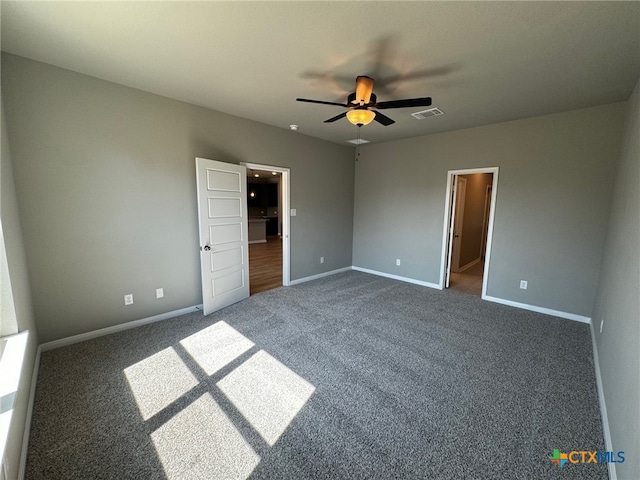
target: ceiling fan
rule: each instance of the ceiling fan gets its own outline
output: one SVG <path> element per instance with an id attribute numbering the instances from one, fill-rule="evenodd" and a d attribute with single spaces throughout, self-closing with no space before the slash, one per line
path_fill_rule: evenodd
<path id="1" fill-rule="evenodd" d="M 355 125 L 360 126 L 366 125 L 370 123 L 374 120 L 386 127 L 396 122 L 377 110 L 385 109 L 430 106 L 433 103 L 430 97 L 395 100 L 381 102 L 377 102 L 377 98 L 373 91 L 374 79 L 367 76 L 358 76 L 356 79 L 356 91 L 348 95 L 346 104 L 301 98 L 296 99 L 296 101 L 320 104 L 341 106 L 349 109 L 349 110 L 329 119 L 325 120 L 324 123 L 329 123 L 334 122 L 346 116 L 349 121 Z"/>

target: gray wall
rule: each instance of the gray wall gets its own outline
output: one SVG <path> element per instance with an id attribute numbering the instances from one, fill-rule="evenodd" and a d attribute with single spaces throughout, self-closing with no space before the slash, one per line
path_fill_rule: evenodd
<path id="1" fill-rule="evenodd" d="M 639 295 L 640 287 L 640 80 L 630 100 L 621 156 L 616 179 L 599 289 L 593 319 L 601 375 L 614 452 L 621 450 L 626 451 L 625 462 L 616 466 L 618 479 L 640 479 L 640 436 L 639 432 L 640 422 L 640 306 Z M 603 331 L 599 334 L 600 322 L 604 319 Z"/>
<path id="2" fill-rule="evenodd" d="M 169 99 L 4 53 L 2 59 L 2 84 L 18 199 L 23 217 L 23 230 L 34 300 L 34 310 L 41 341 L 45 342 L 201 303 L 201 296 L 194 158 L 198 156 L 233 163 L 245 161 L 291 168 L 291 206 L 298 211 L 291 223 L 291 280 L 351 265 L 354 168 L 353 149 Z M 122 295 L 133 292 L 135 303 L 125 308 Z M 163 286 L 166 298 L 156 300 L 154 291 Z M 325 264 L 319 264 L 319 256 L 325 256 Z"/>
<path id="3" fill-rule="evenodd" d="M 38 338 L 32 307 L 32 301 L 18 208 L 13 176 L 11 154 L 6 128 L 4 106 L 0 101 L 1 121 L 0 195 L 0 219 L 2 223 L 3 240 L 6 251 L 7 263 L 3 268 L 7 267 L 10 285 L 3 282 L 1 288 L 5 291 L 10 290 L 12 297 L 11 301 L 14 311 L 11 320 L 16 323 L 11 326 L 15 333 L 29 330 L 29 337 L 13 413 L 5 455 L 8 479 L 18 478 L 22 443 L 33 369 L 34 369 Z M 7 296 L 3 294 L 3 300 L 6 301 Z"/>
<path id="4" fill-rule="evenodd" d="M 474 174 L 460 176 L 467 179 L 465 198 L 464 220 L 462 231 L 462 240 L 460 248 L 460 266 L 462 267 L 480 258 L 482 254 L 481 249 L 486 191 L 487 185 L 491 185 L 493 180 L 493 174 Z"/>
<path id="5" fill-rule="evenodd" d="M 618 157 L 626 104 L 616 104 L 362 147 L 356 169 L 353 265 L 439 284 L 447 170 L 496 166 L 500 167 L 493 242 L 487 295 L 527 304 L 585 316 L 591 316 L 597 286 L 615 172 L 612 167 Z M 528 280 L 528 290 L 519 290 L 520 279 Z M 403 266 L 395 267 L 395 258 L 401 258 Z"/>

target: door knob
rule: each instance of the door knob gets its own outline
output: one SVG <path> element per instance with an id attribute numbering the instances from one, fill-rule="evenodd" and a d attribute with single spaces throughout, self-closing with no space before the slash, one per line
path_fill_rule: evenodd
<path id="1" fill-rule="evenodd" d="M 210 251 L 211 249 L 212 248 L 208 245 L 207 245 L 203 247 L 203 250 L 206 251 Z"/>

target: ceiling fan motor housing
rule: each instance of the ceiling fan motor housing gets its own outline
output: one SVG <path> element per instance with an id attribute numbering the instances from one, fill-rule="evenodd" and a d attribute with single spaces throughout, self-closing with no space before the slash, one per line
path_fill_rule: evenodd
<path id="1" fill-rule="evenodd" d="M 348 95 L 347 104 L 357 104 L 356 99 L 356 92 L 353 92 Z M 373 92 L 370 97 L 370 101 L 369 104 L 375 104 L 377 100 L 376 96 Z"/>
<path id="2" fill-rule="evenodd" d="M 371 103 L 371 97 L 373 90 L 374 84 L 374 80 L 367 76 L 358 76 L 356 79 L 356 95 L 355 102 L 361 106 Z"/>

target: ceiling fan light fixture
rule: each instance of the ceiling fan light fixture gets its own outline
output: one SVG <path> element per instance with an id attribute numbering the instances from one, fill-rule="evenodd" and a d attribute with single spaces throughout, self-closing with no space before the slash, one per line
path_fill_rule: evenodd
<path id="1" fill-rule="evenodd" d="M 375 117 L 375 113 L 373 111 L 365 109 L 354 109 L 347 112 L 346 115 L 347 119 L 353 124 L 358 126 L 362 126 L 367 125 L 373 121 Z"/>

